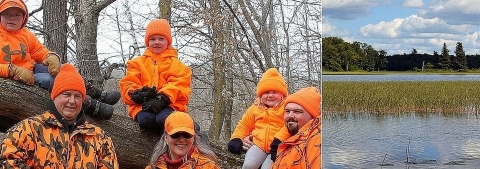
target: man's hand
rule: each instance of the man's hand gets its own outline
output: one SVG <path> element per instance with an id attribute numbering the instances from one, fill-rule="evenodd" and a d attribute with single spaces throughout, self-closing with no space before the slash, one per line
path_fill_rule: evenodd
<path id="1" fill-rule="evenodd" d="M 51 75 L 55 77 L 60 71 L 60 66 L 61 68 L 59 56 L 57 54 L 53 53 L 48 53 L 45 60 L 41 63 L 49 68 L 48 69 L 48 70 Z"/>

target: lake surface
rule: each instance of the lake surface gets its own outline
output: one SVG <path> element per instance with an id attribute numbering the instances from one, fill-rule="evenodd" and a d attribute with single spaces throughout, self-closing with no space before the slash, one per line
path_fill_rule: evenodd
<path id="1" fill-rule="evenodd" d="M 322 80 L 325 81 L 480 81 L 480 75 L 416 75 L 396 74 L 390 74 L 386 75 L 322 75 Z"/>
<path id="2" fill-rule="evenodd" d="M 480 168 L 480 120 L 474 113 L 454 114 L 426 113 L 422 114 L 418 113 L 405 113 L 383 114 L 382 115 L 370 113 L 343 113 L 341 114 L 329 113 L 322 116 L 322 161 L 324 169 L 364 168 L 368 169 L 381 168 L 389 169 L 392 168 L 434 168 L 449 169 Z M 382 162 L 391 166 L 381 166 Z M 410 163 L 407 163 L 407 156 Z M 407 147 L 409 150 L 407 154 Z"/>

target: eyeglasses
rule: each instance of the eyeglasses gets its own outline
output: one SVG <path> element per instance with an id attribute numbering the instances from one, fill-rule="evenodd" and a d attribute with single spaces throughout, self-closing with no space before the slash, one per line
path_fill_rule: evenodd
<path id="1" fill-rule="evenodd" d="M 1 13 L 1 17 L 2 16 L 8 19 L 12 18 L 16 20 L 24 18 L 23 17 L 23 15 L 21 14 L 15 14 L 5 13 Z"/>
<path id="2" fill-rule="evenodd" d="M 179 132 L 175 133 L 169 136 L 173 139 L 180 139 L 178 138 L 182 137 L 186 139 L 189 139 L 193 137 L 194 136 L 186 132 Z"/>

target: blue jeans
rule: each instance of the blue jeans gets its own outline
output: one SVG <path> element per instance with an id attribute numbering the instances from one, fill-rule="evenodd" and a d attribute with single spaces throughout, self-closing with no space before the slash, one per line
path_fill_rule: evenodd
<path id="1" fill-rule="evenodd" d="M 54 79 L 53 75 L 52 77 L 48 71 L 48 67 L 42 64 L 35 64 L 33 72 L 34 74 L 35 81 L 35 85 L 36 85 L 42 88 L 51 92 L 53 85 Z"/>
<path id="2" fill-rule="evenodd" d="M 147 111 L 141 110 L 136 116 L 137 122 L 138 120 L 139 125 L 142 130 L 147 130 L 158 131 L 162 133 L 163 133 L 164 129 L 164 126 L 166 118 L 174 111 L 174 109 L 168 106 L 167 107 L 163 109 L 159 112 L 156 114 Z"/>

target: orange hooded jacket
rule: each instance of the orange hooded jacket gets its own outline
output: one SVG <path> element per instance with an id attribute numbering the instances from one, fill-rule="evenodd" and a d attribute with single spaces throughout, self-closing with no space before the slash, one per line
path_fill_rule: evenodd
<path id="1" fill-rule="evenodd" d="M 302 127 L 297 134 L 289 138 L 280 144 L 278 149 L 277 158 L 271 168 L 274 169 L 316 169 L 321 168 L 321 116 L 317 116 L 317 117 L 311 120 Z"/>
<path id="2" fill-rule="evenodd" d="M 178 58 L 178 55 L 176 49 L 170 46 L 166 50 L 159 54 L 154 54 L 148 47 L 142 56 L 133 59 L 127 62 L 127 67 L 126 76 L 120 80 L 120 89 L 123 101 L 128 107 L 128 113 L 135 121 L 137 113 L 142 110 L 142 104 L 137 104 L 133 101 L 128 93 L 137 89 L 141 89 L 143 86 L 156 87 L 158 93 L 162 93 L 169 97 L 171 102 L 169 106 L 178 111 L 187 112 L 187 106 L 191 91 L 190 84 L 191 86 L 191 77 L 192 73 L 190 68 L 182 63 Z"/>
<path id="3" fill-rule="evenodd" d="M 198 148 L 195 147 L 191 156 L 183 165 L 178 168 L 181 169 L 220 169 L 220 168 L 214 161 L 207 157 L 199 153 Z M 159 169 L 166 169 L 168 168 L 166 162 L 165 157 L 164 159 L 163 154 L 157 161 L 155 167 Z M 151 169 L 151 167 L 147 165 L 145 169 Z"/>
<path id="4" fill-rule="evenodd" d="M 4 139 L 1 143 L 0 162 L 0 168 L 24 168 L 41 169 L 77 168 L 100 169 L 116 169 L 119 167 L 113 144 L 111 138 L 105 135 L 104 131 L 100 128 L 86 122 L 83 114 L 80 114 L 77 121 L 77 125 L 70 128 L 65 125 L 66 123 L 58 120 L 60 114 L 56 115 L 47 110 L 44 114 L 28 118 L 20 122 L 8 130 L 4 137 Z"/>
<path id="5" fill-rule="evenodd" d="M 275 135 L 284 125 L 283 117 L 284 113 L 284 100 L 275 107 L 267 108 L 260 104 L 260 99 L 258 98 L 253 105 L 248 108 L 246 112 L 238 123 L 230 139 L 238 138 L 242 140 L 247 136 L 252 135 L 253 137 L 253 143 L 264 151 L 268 154 L 270 150 L 270 144 L 273 140 Z"/>
<path id="6" fill-rule="evenodd" d="M 26 6 L 22 0 L 5 0 L 1 2 L 0 7 L 0 11 L 4 10 L 11 7 L 16 7 L 20 8 L 25 11 L 22 26 L 19 30 L 11 32 L 6 30 L 3 26 L 0 26 L 0 77 L 9 77 L 9 71 L 8 64 L 12 63 L 17 66 L 23 67 L 29 70 L 33 71 L 34 63 L 42 63 L 46 58 L 47 54 L 51 52 L 43 46 L 43 45 L 32 32 L 28 30 L 25 26 L 28 20 L 28 11 Z"/>

